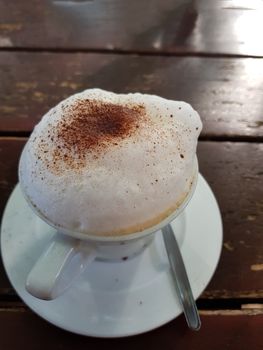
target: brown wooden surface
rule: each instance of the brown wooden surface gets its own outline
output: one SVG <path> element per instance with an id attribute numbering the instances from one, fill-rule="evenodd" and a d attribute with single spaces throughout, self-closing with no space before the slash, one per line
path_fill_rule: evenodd
<path id="1" fill-rule="evenodd" d="M 8 139 L 0 139 L 0 194 L 1 192 L 0 201 L 0 215 L 1 219 L 8 198 L 17 182 L 17 170 L 19 157 L 25 142 L 23 139 L 6 138 Z M 0 259 L 0 295 L 8 295 L 13 294 L 12 288 L 7 278 L 3 268 L 2 259 Z"/>
<path id="2" fill-rule="evenodd" d="M 263 152 L 263 144 L 257 144 L 218 142 L 199 142 L 198 153 L 200 165 L 200 171 L 205 177 L 215 193 L 222 212 L 224 229 L 224 247 L 218 268 L 214 277 L 202 297 L 217 298 L 244 298 L 248 297 L 263 298 L 263 255 L 262 251 L 263 241 L 263 224 L 262 220 L 263 212 L 263 199 L 262 195 L 263 181 L 263 164 L 257 164 Z M 0 143 L 0 183 L 1 187 L 0 210 L 0 215 L 13 187 L 17 181 L 17 169 L 18 159 L 25 141 L 20 139 L 1 138 Z M 0 272 L 0 295 L 10 291 L 11 287 L 6 278 L 2 266 Z"/>
<path id="3" fill-rule="evenodd" d="M 91 54 L 26 53 L 0 52 L 0 131 L 30 131 L 43 114 L 61 100 L 74 93 L 94 86 L 118 92 L 133 92 L 137 91 L 156 94 L 169 98 L 188 101 L 200 114 L 204 123 L 202 136 L 209 137 L 250 137 L 254 136 L 263 137 L 263 59 L 226 59 L 187 57 L 143 57 L 139 56 Z"/>
<path id="4" fill-rule="evenodd" d="M 263 149 L 263 144 L 234 143 L 200 142 L 198 154 L 200 165 L 200 170 L 211 186 L 218 201 L 223 216 L 224 238 L 224 247 L 222 256 L 215 276 L 205 293 L 206 296 L 215 298 L 220 297 L 259 297 L 263 298 L 263 254 L 262 250 L 263 244 L 263 223 L 262 219 L 263 215 L 263 163 L 261 162 Z"/>
<path id="5" fill-rule="evenodd" d="M 214 191 L 222 213 L 224 228 L 224 245 L 219 265 L 212 280 L 198 301 L 198 306 L 201 311 L 202 327 L 198 333 L 189 331 L 182 316 L 164 326 L 142 335 L 121 339 L 99 339 L 84 337 L 69 333 L 49 324 L 31 312 L 18 297 L 10 284 L 0 262 L 0 349 L 16 350 L 25 345 L 27 349 L 100 349 L 108 347 L 134 349 L 198 349 L 263 350 L 263 235 L 263 96 L 263 42 L 260 37 L 263 30 L 263 5 L 261 0 L 151 0 L 54 0 L 8 1 L 0 0 L 0 217 L 10 194 L 17 181 L 17 162 L 27 136 L 44 113 L 62 99 L 85 88 L 98 87 L 118 92 L 139 91 L 190 102 L 200 114 L 204 123 L 204 127 L 198 149 L 200 169 Z"/>
<path id="6" fill-rule="evenodd" d="M 235 54 L 263 56 L 263 44 L 259 34 L 263 32 L 262 11 L 262 3 L 257 0 L 246 1 L 242 0 L 231 1 L 213 0 L 169 0 L 163 1 L 155 0 L 151 1 L 145 0 L 128 1 L 118 0 L 90 0 L 86 1 L 76 0 L 55 0 L 51 1 L 37 0 L 25 1 L 24 0 L 0 1 L 0 47 L 13 48 L 39 48 L 96 49 L 150 52 Z"/>
<path id="7" fill-rule="evenodd" d="M 162 348 L 171 350 L 186 349 L 207 349 L 220 350 L 224 349 L 253 350 L 262 350 L 263 344 L 263 335 L 262 331 L 263 317 L 262 311 L 256 311 L 248 313 L 244 312 L 228 312 L 226 311 L 213 313 L 201 312 L 202 327 L 199 332 L 192 332 L 185 327 L 185 321 L 183 316 L 153 331 L 138 336 L 118 339 L 100 339 L 75 335 L 64 331 L 49 324 L 26 309 L 10 309 L 8 310 L 0 310 L 1 338 L 0 343 L 3 349 L 19 349 L 17 339 L 21 340 L 28 350 L 35 349 L 44 350 L 48 349 L 52 350 L 63 349 L 103 349 L 108 348 L 112 349 L 143 350 L 147 348 L 152 349 L 158 349 Z"/>

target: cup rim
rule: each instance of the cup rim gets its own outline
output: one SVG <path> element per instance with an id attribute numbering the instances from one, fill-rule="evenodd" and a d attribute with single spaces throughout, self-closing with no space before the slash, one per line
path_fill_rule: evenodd
<path id="1" fill-rule="evenodd" d="M 69 230 L 65 228 L 57 226 L 40 213 L 33 205 L 25 194 L 21 185 L 20 186 L 23 195 L 27 202 L 29 206 L 37 216 L 45 222 L 50 226 L 57 230 L 58 232 L 74 238 L 86 241 L 102 243 L 126 242 L 138 239 L 154 233 L 160 230 L 172 221 L 179 215 L 180 215 L 187 205 L 191 199 L 195 191 L 197 184 L 199 169 L 197 156 L 195 156 L 194 165 L 194 174 L 192 180 L 191 188 L 179 206 L 169 215 L 157 224 L 148 228 L 144 230 L 131 233 L 127 234 L 111 235 L 107 236 L 99 235 L 86 234 L 86 233 Z"/>

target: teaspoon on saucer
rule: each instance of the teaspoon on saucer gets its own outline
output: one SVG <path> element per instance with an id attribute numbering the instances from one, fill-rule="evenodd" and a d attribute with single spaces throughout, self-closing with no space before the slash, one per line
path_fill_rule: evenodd
<path id="1" fill-rule="evenodd" d="M 186 320 L 188 325 L 190 329 L 195 330 L 199 330 L 201 326 L 201 322 L 190 284 L 180 250 L 172 228 L 170 224 L 167 224 L 162 230 L 163 237 L 172 273 L 173 278 L 175 283 L 175 288 L 180 302 L 183 309 Z"/>

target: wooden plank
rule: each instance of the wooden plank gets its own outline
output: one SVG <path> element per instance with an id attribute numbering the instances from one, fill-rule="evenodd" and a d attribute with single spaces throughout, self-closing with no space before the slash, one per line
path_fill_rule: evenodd
<path id="1" fill-rule="evenodd" d="M 263 56 L 263 43 L 257 36 L 263 31 L 262 14 L 262 5 L 260 1 L 256 0 L 245 1 L 241 0 L 232 1 L 186 0 L 168 0 L 164 1 L 154 0 L 150 3 L 146 0 L 127 1 L 117 0 L 90 0 L 86 1 L 76 0 L 66 0 L 46 1 L 32 0 L 28 2 L 18 0 L 8 1 L 0 0 L 0 47 L 7 48 L 39 48 L 94 49 L 134 51 L 162 53 L 191 53 L 234 54 Z"/>
<path id="2" fill-rule="evenodd" d="M 206 291 L 203 297 L 263 297 L 263 278 L 262 280 L 263 269 L 255 269 L 255 266 L 260 267 L 263 262 L 263 256 L 262 252 L 263 238 L 262 234 L 263 230 L 263 165 L 260 159 L 262 159 L 263 144 L 232 143 L 200 142 L 198 153 L 200 165 L 200 170 L 211 186 L 218 201 L 223 216 L 224 236 L 224 245 L 222 254 L 217 271 Z"/>
<path id="3" fill-rule="evenodd" d="M 14 187 L 17 182 L 17 169 L 19 157 L 25 142 L 26 141 L 22 139 L 7 138 L 5 139 L 0 139 L 0 191 L 1 195 L 0 202 L 0 218 L 2 218 L 2 214 L 7 201 L 10 194 Z M 10 295 L 14 294 L 12 288 L 4 270 L 2 262 L 2 259 L 0 259 L 0 294 L 5 295 Z"/>
<path id="4" fill-rule="evenodd" d="M 258 350 L 262 350 L 263 344 L 263 335 L 262 330 L 263 318 L 263 314 L 252 316 L 244 314 L 205 314 L 201 314 L 202 326 L 201 330 L 197 332 L 190 331 L 187 327 L 183 316 L 153 331 L 138 336 L 115 339 L 103 339 L 88 337 L 82 337 L 62 330 L 48 323 L 26 309 L 22 310 L 10 310 L 0 309 L 0 316 L 1 331 L 0 344 L 0 349 L 21 349 L 21 342 L 27 345 L 27 350 L 36 349 L 42 350 L 51 349 L 78 349 L 78 350 L 90 348 L 100 349 L 111 348 L 133 349 L 144 350 L 145 348 L 154 349 L 164 348 L 169 349 L 207 349 L 220 350 L 224 349 L 233 350 L 245 350 L 249 349 Z"/>
<path id="5" fill-rule="evenodd" d="M 168 98 L 188 101 L 200 114 L 204 123 L 202 136 L 209 137 L 263 137 L 262 107 L 263 83 L 263 59 L 225 59 L 184 57 L 144 57 L 121 55 L 80 54 L 34 53 L 20 53 L 0 52 L 0 132 L 24 131 L 29 132 L 45 112 L 56 104 L 62 99 L 86 88 L 98 87 L 117 92 L 131 92 L 140 91 L 144 93 L 153 93 Z"/>
<path id="6" fill-rule="evenodd" d="M 17 171 L 18 163 L 21 152 L 23 147 L 25 143 L 25 139 L 9 138 L 1 138 L 0 141 L 0 189 L 1 193 L 0 206 L 0 217 L 2 217 L 3 210 L 10 194 L 18 180 Z"/>
<path id="7" fill-rule="evenodd" d="M 263 178 L 263 166 L 260 160 L 262 156 L 263 144 L 215 142 L 199 142 L 198 154 L 201 172 L 210 184 L 218 200 L 223 215 L 224 233 L 224 244 L 223 251 L 218 268 L 211 282 L 205 292 L 202 298 L 234 298 L 238 297 L 263 298 L 263 281 L 262 277 L 263 271 L 263 256 L 262 252 L 263 240 L 262 232 L 263 226 L 263 202 L 262 198 Z M 11 191 L 17 180 L 17 168 L 18 158 L 25 140 L 1 138 L 0 143 L 0 180 L 1 188 L 0 207 L 1 213 Z M 4 276 L 3 268 L 0 266 L 0 294 L 6 294 L 10 288 L 10 284 Z"/>

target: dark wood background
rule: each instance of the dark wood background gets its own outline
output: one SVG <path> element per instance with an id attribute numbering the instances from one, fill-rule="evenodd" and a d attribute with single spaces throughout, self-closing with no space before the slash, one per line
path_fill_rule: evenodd
<path id="1" fill-rule="evenodd" d="M 8 1 L 0 0 L 0 208 L 1 214 L 8 198 L 17 180 L 17 165 L 21 150 L 34 126 L 45 112 L 63 98 L 89 87 L 98 87 L 118 92 L 130 92 L 137 91 L 158 94 L 164 97 L 190 102 L 201 115 L 204 125 L 198 148 L 200 170 L 211 186 L 218 200 L 222 212 L 224 228 L 224 244 L 219 266 L 211 282 L 198 301 L 202 322 L 202 330 L 196 334 L 187 329 L 183 316 L 158 329 L 139 336 L 113 340 L 97 339 L 70 334 L 51 325 L 34 314 L 21 302 L 7 279 L 2 265 L 0 265 L 0 322 L 1 328 L 0 349 L 20 349 L 23 342 L 30 349 L 62 349 L 115 346 L 129 349 L 150 347 L 154 349 L 162 346 L 171 349 L 263 349 L 263 151 L 263 39 L 263 2 L 259 1 L 159 0 L 146 1 L 102 0 L 84 1 L 54 0 Z"/>

